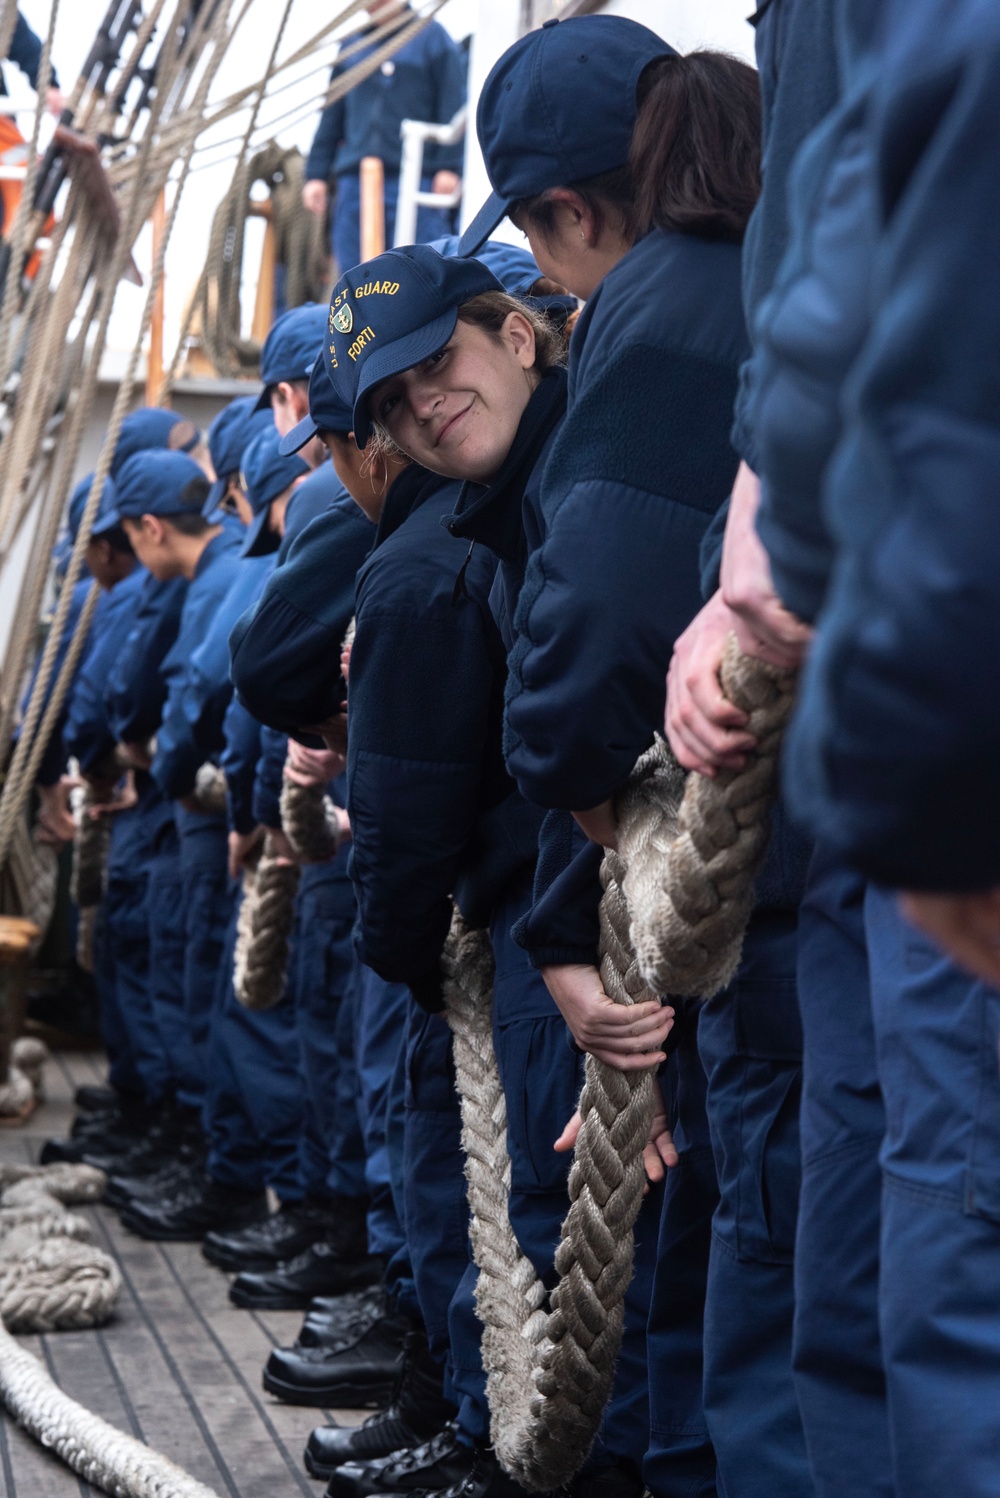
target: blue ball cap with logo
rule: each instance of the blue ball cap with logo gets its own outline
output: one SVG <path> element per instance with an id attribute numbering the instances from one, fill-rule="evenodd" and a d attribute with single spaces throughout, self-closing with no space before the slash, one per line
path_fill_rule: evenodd
<path id="1" fill-rule="evenodd" d="M 309 413 L 279 441 L 279 450 L 282 455 L 296 453 L 320 431 L 347 434 L 353 429 L 353 410 L 338 395 L 331 382 L 324 357 L 320 355 L 315 362 L 309 379 Z"/>
<path id="2" fill-rule="evenodd" d="M 204 471 L 184 451 L 152 450 L 134 454 L 122 467 L 115 481 L 116 503 L 106 520 L 115 525 L 123 519 L 137 519 L 146 514 L 163 517 L 192 512 L 194 505 L 184 500 L 184 492 L 193 481 L 201 481 L 199 488 L 206 483 Z M 200 512 L 203 496 L 202 492 L 196 510 Z"/>
<path id="3" fill-rule="evenodd" d="M 326 331 L 327 309 L 324 304 L 308 303 L 285 312 L 270 329 L 261 352 L 261 376 L 263 388 L 256 402 L 256 409 L 269 409 L 272 389 L 279 383 L 308 379 L 313 364 L 324 343 Z"/>
<path id="4" fill-rule="evenodd" d="M 460 254 L 473 256 L 517 201 L 625 166 L 637 115 L 636 89 L 645 66 L 660 57 L 677 54 L 660 36 L 638 23 L 620 16 L 594 15 L 549 22 L 521 38 L 502 55 L 485 80 L 477 110 L 477 132 L 493 193 L 461 236 Z"/>
<path id="5" fill-rule="evenodd" d="M 244 536 L 241 553 L 244 557 L 262 555 L 278 548 L 279 538 L 268 530 L 267 521 L 271 503 L 297 480 L 311 471 L 305 461 L 294 455 L 283 455 L 279 449 L 279 436 L 272 423 L 268 430 L 258 433 L 251 441 L 242 456 L 243 486 L 253 513 L 253 518 Z"/>
<path id="6" fill-rule="evenodd" d="M 116 480 L 121 467 L 136 453 L 148 450 L 166 449 L 171 446 L 171 434 L 176 426 L 187 419 L 175 411 L 157 407 L 143 407 L 129 414 L 123 421 L 111 466 L 111 476 Z M 193 434 L 178 450 L 187 452 L 197 444 L 200 434 L 195 430 Z"/>
<path id="7" fill-rule="evenodd" d="M 91 472 L 77 484 L 70 498 L 67 514 L 67 529 L 70 548 L 75 545 L 83 515 L 90 493 L 94 476 Z M 104 483 L 97 513 L 91 532 L 93 539 L 111 529 L 117 521 L 107 524 L 107 516 L 115 512 L 116 502 L 116 490 L 113 482 L 109 476 Z"/>
<path id="8" fill-rule="evenodd" d="M 243 452 L 256 434 L 273 426 L 271 412 L 258 410 L 256 397 L 244 396 L 231 401 L 214 419 L 208 431 L 208 444 L 213 466 L 217 477 L 211 486 L 204 510 L 206 516 L 214 512 L 224 499 L 230 477 L 239 473 Z"/>
<path id="9" fill-rule="evenodd" d="M 336 284 L 330 305 L 326 363 L 336 392 L 353 408 L 353 428 L 358 448 L 365 448 L 371 431 L 366 396 L 374 385 L 423 361 L 442 348 L 454 334 L 459 307 L 483 292 L 505 290 L 501 282 L 480 261 L 442 256 L 428 245 L 414 245 L 389 251 L 352 269 Z"/>

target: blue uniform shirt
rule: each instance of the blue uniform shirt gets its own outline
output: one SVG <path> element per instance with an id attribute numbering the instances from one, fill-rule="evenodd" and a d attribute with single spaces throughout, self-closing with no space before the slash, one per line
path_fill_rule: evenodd
<path id="1" fill-rule="evenodd" d="M 376 530 L 349 497 L 334 502 L 327 511 L 312 521 L 293 543 L 284 562 L 273 573 L 255 607 L 239 619 L 230 636 L 232 678 L 242 703 L 260 722 L 284 733 L 307 731 L 339 711 L 343 701 L 343 684 L 340 672 L 340 646 L 354 610 L 355 576 L 371 547 Z"/>
<path id="2" fill-rule="evenodd" d="M 33 88 L 39 91 L 39 72 L 43 49 L 42 41 L 29 25 L 19 10 L 7 56 L 29 80 Z M 59 87 L 55 68 L 50 64 L 50 78 L 48 86 Z M 6 95 L 8 91 L 2 70 L 0 70 L 0 94 Z"/>
<path id="3" fill-rule="evenodd" d="M 400 129 L 403 119 L 448 124 L 466 100 L 466 64 L 464 53 L 440 24 L 433 20 L 375 72 L 323 111 L 305 166 L 306 180 L 326 180 L 333 176 L 356 172 L 364 156 L 380 157 L 388 174 L 399 174 L 402 147 Z M 428 174 L 446 168 L 462 173 L 463 141 L 450 146 L 427 145 L 423 167 Z M 365 45 L 332 68 L 331 82 L 372 53 L 378 44 Z"/>
<path id="4" fill-rule="evenodd" d="M 81 652 L 62 707 L 45 748 L 36 777 L 38 784 L 45 786 L 54 785 L 65 771 L 66 761 L 63 739 L 66 716 L 66 706 L 85 661 L 102 600 L 98 600 L 98 606 L 92 619 L 90 632 Z M 87 598 L 93 585 L 89 576 L 78 581 L 73 590 L 68 613 L 45 694 L 44 712 L 69 650 L 75 630 Z M 39 653 L 22 705 L 27 705 L 34 690 L 42 658 Z"/>
<path id="5" fill-rule="evenodd" d="M 103 607 L 96 609 L 89 650 L 68 697 L 63 740 L 66 755 L 76 757 L 84 773 L 93 771 L 113 752 L 116 742 L 105 703 L 105 689 L 123 642 L 139 611 L 150 575 L 139 565 L 100 600 Z"/>
<path id="6" fill-rule="evenodd" d="M 163 583 L 147 575 L 143 580 L 138 611 L 110 672 L 105 690 L 105 703 L 111 730 L 116 740 L 124 743 L 147 742 L 158 729 L 165 697 L 165 684 L 159 667 L 176 640 L 188 586 L 186 578 L 175 578 Z"/>

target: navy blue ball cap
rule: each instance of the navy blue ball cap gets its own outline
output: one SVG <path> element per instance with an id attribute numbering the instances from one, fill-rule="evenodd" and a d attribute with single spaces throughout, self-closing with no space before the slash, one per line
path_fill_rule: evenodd
<path id="1" fill-rule="evenodd" d="M 487 291 L 504 291 L 502 283 L 480 261 L 442 256 L 428 245 L 415 245 L 392 250 L 351 270 L 337 282 L 330 305 L 326 363 L 336 394 L 353 409 L 353 429 L 358 447 L 365 448 L 370 432 L 366 395 L 376 384 L 417 364 L 441 349 L 453 334 L 460 305 Z"/>
<path id="2" fill-rule="evenodd" d="M 177 412 L 159 407 L 143 407 L 129 414 L 123 421 L 111 466 L 111 477 L 117 479 L 120 470 L 127 460 L 137 453 L 148 450 L 168 449 L 178 444 L 171 442 L 171 435 L 178 424 L 187 420 Z M 180 445 L 179 450 L 188 452 L 197 444 L 200 435 L 195 429 L 192 435 Z"/>
<path id="3" fill-rule="evenodd" d="M 86 504 L 89 497 L 94 476 L 91 472 L 77 484 L 70 498 L 67 514 L 67 529 L 70 547 L 75 545 Z M 116 521 L 107 522 L 107 517 L 115 512 L 116 500 L 116 492 L 114 483 L 109 476 L 105 481 L 91 534 L 94 539 L 112 528 Z"/>
<path id="4" fill-rule="evenodd" d="M 326 332 L 327 308 L 323 303 L 307 303 L 283 313 L 270 329 L 261 352 L 261 376 L 263 387 L 255 407 L 262 410 L 270 407 L 271 391 L 279 383 L 307 379 L 317 355 L 323 346 Z"/>
<path id="5" fill-rule="evenodd" d="M 477 111 L 478 136 L 493 193 L 461 236 L 460 255 L 474 255 L 516 202 L 555 187 L 583 180 L 626 165 L 637 114 L 637 88 L 641 74 L 651 61 L 677 53 L 653 31 L 624 17 L 597 14 L 550 22 L 519 39 L 497 61 L 483 85 Z"/>
<path id="6" fill-rule="evenodd" d="M 239 472 L 243 452 L 256 434 L 273 426 L 272 413 L 258 410 L 256 397 L 242 396 L 230 402 L 214 419 L 208 431 L 208 444 L 214 470 L 218 476 L 211 486 L 203 513 L 208 515 L 216 510 L 225 497 L 230 476 Z"/>
<path id="7" fill-rule="evenodd" d="M 500 281 L 509 294 L 522 297 L 527 296 L 542 274 L 531 252 L 526 248 L 497 239 L 489 239 L 476 251 L 476 258 L 488 268 Z M 444 256 L 458 256 L 461 242 L 459 235 L 450 235 L 430 242 L 432 247 Z"/>
<path id="8" fill-rule="evenodd" d="M 309 413 L 279 441 L 279 451 L 283 455 L 295 454 L 320 431 L 349 434 L 353 427 L 353 410 L 339 398 L 333 387 L 324 357 L 320 355 L 314 364 L 309 383 Z"/>
<path id="9" fill-rule="evenodd" d="M 116 479 L 116 504 L 113 512 L 115 525 L 123 519 L 137 519 L 146 514 L 164 517 L 191 512 L 191 506 L 184 503 L 182 497 L 189 484 L 196 479 L 206 483 L 205 473 L 194 460 L 184 452 L 156 449 L 135 454 L 126 461 Z"/>
<path id="10" fill-rule="evenodd" d="M 253 518 L 245 533 L 241 550 L 243 557 L 265 554 L 278 548 L 279 539 L 266 528 L 271 503 L 297 480 L 310 472 L 308 465 L 298 456 L 281 454 L 278 434 L 272 423 L 268 430 L 258 433 L 251 441 L 242 455 L 243 486 L 253 513 Z"/>

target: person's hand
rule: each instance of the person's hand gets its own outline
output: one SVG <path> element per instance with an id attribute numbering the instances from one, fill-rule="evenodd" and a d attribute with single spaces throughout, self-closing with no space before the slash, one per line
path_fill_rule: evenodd
<path id="1" fill-rule="evenodd" d="M 643 1195 L 647 1195 L 651 1185 L 663 1181 L 667 1169 L 677 1166 L 679 1159 L 672 1136 L 667 1126 L 667 1117 L 659 1088 L 655 1086 L 655 1104 L 647 1142 L 643 1150 L 643 1164 L 647 1179 Z M 578 1109 L 570 1119 L 553 1147 L 556 1152 L 564 1153 L 574 1149 L 582 1126 L 581 1114 Z"/>
<path id="2" fill-rule="evenodd" d="M 115 784 L 91 782 L 91 794 L 95 798 L 88 807 L 89 815 L 95 820 L 133 809 L 138 803 L 138 793 L 135 786 L 134 772 L 130 770 Z"/>
<path id="3" fill-rule="evenodd" d="M 284 777 L 294 784 L 305 787 L 327 786 L 331 780 L 343 773 L 346 765 L 346 757 L 328 749 L 316 750 L 307 747 L 290 738 L 284 769 Z"/>
<path id="4" fill-rule="evenodd" d="M 618 1005 L 604 993 L 598 968 L 586 965 L 548 965 L 541 970 L 544 982 L 568 1026 L 577 1045 L 609 1066 L 625 1071 L 645 1069 L 659 1065 L 667 1058 L 661 1048 L 673 1025 L 675 1011 L 654 1001 L 630 1005 Z"/>
<path id="5" fill-rule="evenodd" d="M 322 737 L 328 749 L 346 760 L 348 735 L 348 722 L 346 713 L 340 713 L 332 716 L 320 724 L 310 726 L 308 730 Z"/>
<path id="6" fill-rule="evenodd" d="M 228 835 L 228 870 L 230 878 L 234 880 L 238 879 L 251 862 L 262 840 L 264 828 L 257 826 L 250 832 L 245 834 L 231 829 Z"/>
<path id="7" fill-rule="evenodd" d="M 617 817 L 613 801 L 609 800 L 587 811 L 575 812 L 571 813 L 581 829 L 591 841 L 600 846 L 612 849 L 617 848 Z"/>
<path id="8" fill-rule="evenodd" d="M 326 212 L 328 196 L 327 183 L 321 179 L 311 179 L 304 183 L 301 194 L 303 206 L 310 212 L 318 216 L 323 216 Z"/>
<path id="9" fill-rule="evenodd" d="M 82 784 L 78 779 L 65 775 L 52 785 L 38 787 L 40 805 L 37 824 L 37 838 L 41 842 L 56 846 L 73 841 L 76 829 L 76 823 L 71 807 L 71 793 Z"/>
<path id="10" fill-rule="evenodd" d="M 1000 990 L 1000 886 L 985 890 L 958 894 L 938 894 L 919 892 L 903 892 L 899 898 L 905 917 L 928 935 L 962 968 L 991 986 Z"/>
<path id="11" fill-rule="evenodd" d="M 741 769 L 756 740 L 744 729 L 749 717 L 726 699 L 722 691 L 719 673 L 726 642 L 735 625 L 735 617 L 718 590 L 675 643 L 667 679 L 667 702 L 664 727 L 671 749 L 682 767 L 713 778 L 719 768 Z"/>
<path id="12" fill-rule="evenodd" d="M 58 118 L 66 107 L 66 102 L 64 96 L 59 88 L 54 86 L 49 86 L 46 91 L 45 107 L 52 116 Z"/>
<path id="13" fill-rule="evenodd" d="M 335 806 L 339 845 L 340 846 L 352 839 L 352 831 L 348 812 L 343 807 Z"/>
<path id="14" fill-rule="evenodd" d="M 813 631 L 784 607 L 774 588 L 769 559 L 756 530 L 756 518 L 761 496 L 760 481 L 744 461 L 739 468 L 732 493 L 723 546 L 720 580 L 722 597 L 735 616 L 735 630 L 741 650 L 746 654 L 785 668 L 799 666 L 806 655 Z"/>
<path id="15" fill-rule="evenodd" d="M 119 745 L 122 756 L 132 768 L 148 771 L 152 763 L 152 757 L 148 741 L 129 741 Z"/>
<path id="16" fill-rule="evenodd" d="M 461 176 L 452 170 L 442 169 L 436 172 L 432 180 L 432 191 L 436 194 L 449 196 L 455 193 L 461 184 Z"/>

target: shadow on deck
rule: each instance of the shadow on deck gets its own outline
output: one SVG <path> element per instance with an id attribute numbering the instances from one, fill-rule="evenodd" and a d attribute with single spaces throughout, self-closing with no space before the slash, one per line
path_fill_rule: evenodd
<path id="1" fill-rule="evenodd" d="M 301 1454 L 310 1429 L 322 1421 L 353 1424 L 363 1417 L 354 1412 L 330 1412 L 281 1405 L 261 1391 L 261 1369 L 272 1346 L 293 1342 L 302 1320 L 298 1312 L 250 1312 L 233 1307 L 226 1294 L 230 1278 L 205 1261 L 197 1244 L 148 1244 L 125 1231 L 110 1208 L 73 1208 L 94 1222 L 94 1242 L 117 1258 L 125 1285 L 113 1320 L 100 1330 L 24 1337 L 24 1344 L 44 1361 L 53 1379 L 68 1394 L 118 1428 L 147 1442 L 225 1498 L 275 1498 L 300 1494 L 320 1498 L 324 1488 L 305 1474 Z M 66 1134 L 72 1119 L 71 1093 L 78 1084 L 103 1080 L 103 1058 L 96 1054 L 60 1053 L 46 1069 L 47 1101 L 21 1129 L 0 1129 L 0 1161 L 35 1161 L 43 1139 Z M 0 1490 L 9 1498 L 79 1498 L 97 1492 L 45 1451 L 0 1412 Z"/>

